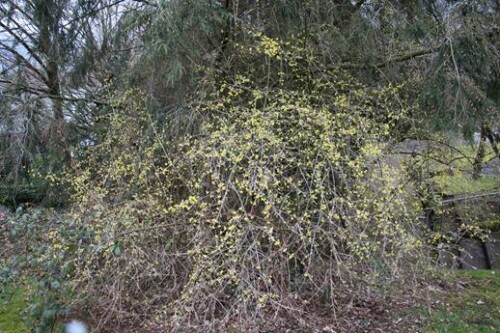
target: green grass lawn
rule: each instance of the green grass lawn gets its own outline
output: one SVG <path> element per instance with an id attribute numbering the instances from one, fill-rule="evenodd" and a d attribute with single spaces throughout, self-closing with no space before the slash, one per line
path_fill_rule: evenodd
<path id="1" fill-rule="evenodd" d="M 469 175 L 443 175 L 434 177 L 433 180 L 441 192 L 450 195 L 456 195 L 477 193 L 493 191 L 493 190 L 500 189 L 500 175 L 482 175 L 479 179 L 475 180 Z"/>
<path id="2" fill-rule="evenodd" d="M 482 174 L 479 179 L 472 179 L 473 163 L 476 157 L 477 151 L 477 145 L 472 146 L 467 144 L 455 145 L 455 149 L 448 152 L 443 152 L 442 156 L 438 156 L 439 160 L 447 162 L 443 164 L 434 159 L 430 161 L 430 169 L 439 175 L 432 178 L 432 181 L 439 191 L 439 192 L 450 195 L 460 195 L 487 192 L 498 189 L 500 189 L 500 174 L 496 173 L 492 174 Z M 496 154 L 488 143 L 485 147 L 484 167 L 492 167 L 491 163 L 488 164 L 487 161 L 493 162 L 497 162 Z M 452 174 L 447 173 L 453 170 Z"/>
<path id="3" fill-rule="evenodd" d="M 500 332 L 500 274 L 490 271 L 478 270 L 476 271 L 460 271 L 456 273 L 456 279 L 465 283 L 465 288 L 458 290 L 454 290 L 446 293 L 446 295 L 441 294 L 439 305 L 429 313 L 427 309 L 425 311 L 429 317 L 429 322 L 422 332 L 449 333 L 496 333 Z"/>

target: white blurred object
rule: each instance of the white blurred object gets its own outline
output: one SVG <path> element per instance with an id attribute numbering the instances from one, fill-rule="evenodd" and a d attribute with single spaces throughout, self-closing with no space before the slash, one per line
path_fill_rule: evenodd
<path id="1" fill-rule="evenodd" d="M 65 332 L 66 333 L 87 333 L 87 328 L 85 324 L 79 321 L 73 320 L 75 321 L 73 321 L 66 325 Z"/>

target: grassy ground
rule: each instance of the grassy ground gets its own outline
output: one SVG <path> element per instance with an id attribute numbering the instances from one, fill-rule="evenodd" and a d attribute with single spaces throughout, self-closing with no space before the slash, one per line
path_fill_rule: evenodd
<path id="1" fill-rule="evenodd" d="M 442 193 L 452 195 L 456 195 L 487 192 L 492 191 L 496 189 L 500 189 L 500 175 L 482 175 L 480 179 L 475 180 L 469 175 L 455 175 L 451 176 L 447 175 L 435 177 L 433 179 Z"/>
<path id="2" fill-rule="evenodd" d="M 483 171 L 490 170 L 489 175 L 486 171 L 479 179 L 472 179 L 473 163 L 477 154 L 477 145 L 459 144 L 452 150 L 447 152 L 443 151 L 441 155 L 437 154 L 438 158 L 430 160 L 429 169 L 439 174 L 431 179 L 441 193 L 452 195 L 458 195 L 487 192 L 500 188 L 500 173 L 493 171 L 499 169 L 500 165 L 493 149 L 488 145 L 485 146 L 485 156 L 483 160 Z M 444 162 L 446 163 L 437 162 L 438 160 Z M 453 170 L 452 174 L 448 173 Z"/>
<path id="3" fill-rule="evenodd" d="M 21 288 L 10 287 L 0 292 L 0 333 L 18 333 L 31 332 L 25 324 L 21 315 L 27 304 L 25 299 L 24 290 Z"/>
<path id="4" fill-rule="evenodd" d="M 27 316 L 25 311 L 33 307 L 35 303 L 40 306 L 48 301 L 37 298 L 35 302 L 29 295 L 28 287 L 21 287 L 10 284 L 4 289 L 0 289 L 0 333 L 28 333 L 32 332 L 47 333 L 58 333 L 63 331 L 63 323 L 58 321 L 51 325 L 35 330 L 33 328 L 36 322 L 40 323 L 40 318 L 35 318 L 33 315 Z M 47 314 L 42 313 L 41 316 L 45 316 Z"/>
<path id="5" fill-rule="evenodd" d="M 430 313 L 428 309 L 422 310 L 428 317 L 427 325 L 422 330 L 422 332 L 449 333 L 500 333 L 500 274 L 492 271 L 478 270 L 476 271 L 459 271 L 453 279 L 459 282 L 462 287 L 456 290 L 436 295 L 436 301 L 433 308 Z"/>

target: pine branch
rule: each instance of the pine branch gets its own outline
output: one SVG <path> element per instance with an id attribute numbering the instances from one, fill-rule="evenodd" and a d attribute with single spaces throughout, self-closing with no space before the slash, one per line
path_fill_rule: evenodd
<path id="1" fill-rule="evenodd" d="M 2 83 L 14 86 L 19 90 L 23 92 L 30 93 L 38 96 L 55 100 L 59 100 L 69 102 L 83 102 L 92 103 L 100 106 L 105 105 L 109 105 L 108 102 L 90 99 L 58 95 L 51 94 L 48 90 L 40 88 L 32 87 L 19 83 L 9 80 L 4 79 L 0 79 L 0 83 Z"/>
<path id="2" fill-rule="evenodd" d="M 89 12 L 79 16 L 75 17 L 65 24 L 62 26 L 66 27 L 69 26 L 78 21 L 94 15 L 102 11 L 113 7 L 121 4 L 122 3 L 128 1 L 126 0 L 117 0 L 117 1 L 107 4 L 98 7 L 97 3 L 96 6 L 89 11 Z M 132 1 L 137 3 L 141 3 L 154 7 L 158 7 L 158 5 L 149 1 L 145 0 L 132 0 Z"/>
<path id="3" fill-rule="evenodd" d="M 395 56 L 391 56 L 388 58 L 375 64 L 371 63 L 342 63 L 331 67 L 334 67 L 332 68 L 352 69 L 381 68 L 383 68 L 391 64 L 403 62 L 422 56 L 432 54 L 438 52 L 441 47 L 441 45 L 434 47 L 412 51 L 402 55 Z"/>
<path id="4" fill-rule="evenodd" d="M 8 26 L 0 21 L 0 27 L 7 31 L 9 35 L 22 45 L 29 53 L 40 65 L 45 71 L 46 69 L 46 65 L 38 55 L 36 51 L 30 46 L 19 36 Z"/>
<path id="5" fill-rule="evenodd" d="M 13 32 L 15 30 L 20 30 L 24 35 L 32 41 L 32 43 L 36 44 L 36 39 L 25 29 L 21 23 L 9 16 L 9 12 L 7 11 L 2 7 L 0 7 L 0 11 L 2 12 L 5 17 L 9 17 L 9 21 L 15 24 L 17 28 L 11 28 Z M 33 17 L 32 17 L 25 11 L 12 1 L 10 1 L 9 4 L 11 6 L 21 13 L 24 18 L 27 22 L 31 22 L 33 21 Z M 6 32 L 8 31 L 3 31 Z"/>
<path id="6" fill-rule="evenodd" d="M 48 80 L 46 76 L 27 59 L 20 53 L 18 51 L 11 47 L 0 41 L 0 48 L 8 52 L 18 60 L 22 61 L 27 68 L 37 75 L 40 80 L 46 84 L 48 83 Z"/>

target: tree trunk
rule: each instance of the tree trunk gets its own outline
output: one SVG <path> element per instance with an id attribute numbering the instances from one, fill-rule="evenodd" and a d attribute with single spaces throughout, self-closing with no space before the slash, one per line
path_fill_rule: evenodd
<path id="1" fill-rule="evenodd" d="M 476 156 L 473 163 L 473 171 L 472 178 L 476 180 L 480 178 L 483 165 L 483 161 L 485 154 L 485 148 L 487 137 L 485 129 L 485 126 L 481 126 L 480 142 L 479 143 L 477 151 Z"/>
<path id="2" fill-rule="evenodd" d="M 500 159 L 500 153 L 499 149 L 497 145 L 498 141 L 498 139 L 495 134 L 488 125 L 483 125 L 484 130 L 486 137 L 488 140 L 496 156 Z"/>
<path id="3" fill-rule="evenodd" d="M 58 32 L 53 30 L 57 30 L 57 26 L 53 28 L 50 23 L 52 21 L 48 19 L 41 21 L 39 41 L 40 50 L 48 60 L 46 67 L 47 84 L 50 98 L 52 102 L 52 117 L 50 127 L 49 150 L 54 154 L 61 154 L 61 161 L 67 161 L 70 156 L 66 139 L 66 121 L 64 118 L 63 105 L 63 101 L 61 97 L 61 87 L 59 70 L 60 50 L 58 41 L 56 36 Z M 48 8 L 42 7 L 40 17 L 49 17 L 50 14 L 45 12 Z"/>
<path id="4" fill-rule="evenodd" d="M 57 63 L 51 63 L 48 67 L 49 90 L 50 92 L 52 103 L 53 116 L 50 126 L 50 149 L 56 152 L 58 151 L 62 153 L 65 159 L 69 157 L 69 153 L 66 139 L 67 135 L 66 130 L 66 121 L 64 117 L 63 102 L 61 98 L 61 90 L 59 78 L 59 72 Z"/>

